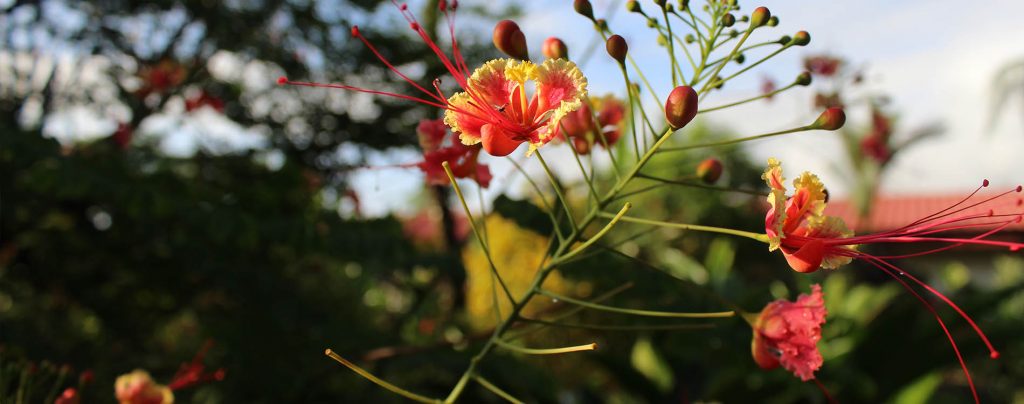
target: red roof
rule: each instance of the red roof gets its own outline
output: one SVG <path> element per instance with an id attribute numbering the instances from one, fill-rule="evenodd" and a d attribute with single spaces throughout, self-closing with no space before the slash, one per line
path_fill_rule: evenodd
<path id="1" fill-rule="evenodd" d="M 859 233 L 877 232 L 896 229 L 943 210 L 961 201 L 967 195 L 935 195 L 931 196 L 880 196 L 876 198 L 870 216 L 863 221 L 859 220 L 854 204 L 848 200 L 837 200 L 828 202 L 825 213 L 829 215 L 841 217 L 851 229 Z M 965 209 L 957 213 L 956 216 L 977 214 L 981 215 L 992 211 L 996 214 L 1024 214 L 1020 193 L 1012 193 L 982 204 Z M 997 193 L 980 193 L 959 207 L 966 207 L 996 196 Z M 1004 230 L 1008 231 L 1024 231 L 1024 223 L 1013 223 Z M 978 219 L 973 223 L 992 222 L 992 219 Z"/>

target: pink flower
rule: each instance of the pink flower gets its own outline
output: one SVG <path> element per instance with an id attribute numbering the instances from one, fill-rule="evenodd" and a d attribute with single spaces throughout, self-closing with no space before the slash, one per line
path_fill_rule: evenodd
<path id="1" fill-rule="evenodd" d="M 826 55 L 817 55 L 815 56 L 807 57 L 804 61 L 805 69 L 816 75 L 824 77 L 830 77 L 836 75 L 843 63 L 842 59 Z"/>
<path id="2" fill-rule="evenodd" d="M 480 145 L 469 146 L 454 140 L 454 135 L 449 145 L 444 145 L 444 141 L 448 133 L 441 120 L 422 120 L 417 129 L 421 145 L 424 150 L 424 158 L 422 162 L 406 166 L 415 166 L 421 169 L 427 176 L 427 183 L 433 185 L 444 185 L 450 182 L 442 166 L 443 162 L 448 162 L 453 174 L 456 178 L 471 178 L 484 188 L 488 187 L 492 177 L 489 167 L 478 162 L 479 153 L 481 149 Z"/>
<path id="3" fill-rule="evenodd" d="M 174 402 L 174 397 L 171 389 L 166 386 L 157 383 L 153 381 L 148 372 L 140 369 L 137 369 L 132 372 L 118 377 L 115 382 L 115 396 L 120 404 L 170 404 Z"/>
<path id="4" fill-rule="evenodd" d="M 433 82 L 432 91 L 417 83 L 397 69 L 360 33 L 357 26 L 352 28 L 352 35 L 362 41 L 388 68 L 418 91 L 418 95 L 407 95 L 338 84 L 323 84 L 291 81 L 283 77 L 277 81 L 283 84 L 336 88 L 390 96 L 444 109 L 444 122 L 457 134 L 464 145 L 480 144 L 487 153 L 497 156 L 508 155 L 523 143 L 529 143 L 531 152 L 553 138 L 557 122 L 568 113 L 579 109 L 587 92 L 587 80 L 573 62 L 563 59 L 549 59 L 538 65 L 531 62 L 511 59 L 494 59 L 471 71 L 463 58 L 454 34 L 454 21 L 457 2 L 440 2 L 440 10 L 448 23 L 452 52 L 451 57 L 442 51 L 423 29 L 405 4 L 399 5 L 394 0 L 410 27 L 436 55 L 462 91 L 447 97 L 441 92 L 439 79 Z"/>
<path id="5" fill-rule="evenodd" d="M 840 218 L 824 215 L 826 200 L 825 188 L 817 176 L 806 171 L 794 181 L 795 193 L 787 199 L 780 161 L 769 159 L 769 166 L 762 176 L 772 190 L 768 197 L 770 207 L 766 215 L 765 228 L 770 250 L 781 250 L 790 266 L 796 271 L 806 273 L 816 271 L 820 268 L 833 269 L 858 259 L 868 263 L 892 277 L 921 302 L 936 318 L 952 346 L 977 402 L 975 387 L 955 341 L 933 306 L 910 285 L 916 285 L 946 303 L 968 322 L 988 348 L 993 359 L 1000 356 L 986 336 L 977 325 L 962 309 L 941 293 L 887 260 L 913 257 L 951 249 L 963 245 L 981 245 L 1007 248 L 1011 251 L 1017 251 L 1024 247 L 1024 243 L 1020 243 L 986 239 L 1010 225 L 1021 222 L 1024 212 L 1020 210 L 1023 201 L 1018 198 L 1014 212 L 997 212 L 992 209 L 982 214 L 963 213 L 967 209 L 997 205 L 992 202 L 1022 191 L 1022 186 L 979 201 L 971 200 L 981 189 L 988 186 L 988 180 L 960 202 L 894 230 L 859 236 L 855 236 Z M 943 246 L 905 255 L 891 256 L 877 256 L 859 251 L 856 246 L 877 243 L 923 243 Z M 977 234 L 968 238 L 946 237 L 941 234 L 953 230 L 961 231 L 978 230 Z"/>
<path id="6" fill-rule="evenodd" d="M 816 346 L 821 337 L 821 327 L 825 322 L 827 312 L 824 306 L 823 294 L 819 285 L 813 285 L 811 295 L 801 294 L 794 303 L 781 299 L 770 303 L 760 312 L 753 326 L 754 330 L 752 345 L 752 353 L 755 361 L 762 369 L 772 369 L 781 365 L 805 382 L 814 379 L 814 372 L 822 366 L 823 359 Z"/>
<path id="7" fill-rule="evenodd" d="M 881 164 L 888 162 L 892 155 L 892 151 L 889 144 L 890 136 L 892 132 L 892 127 L 891 120 L 877 108 L 872 108 L 872 131 L 860 141 L 861 152 Z"/>
<path id="8" fill-rule="evenodd" d="M 597 111 L 596 117 L 592 112 L 589 106 L 585 104 L 578 109 L 568 114 L 559 121 L 555 136 L 559 139 L 573 141 L 576 149 L 580 154 L 589 154 L 592 144 L 603 145 L 606 141 L 609 147 L 615 144 L 621 136 L 621 124 L 625 115 L 625 107 L 622 101 L 609 94 L 600 98 L 593 97 L 589 100 Z M 603 136 L 603 140 L 597 136 Z"/>

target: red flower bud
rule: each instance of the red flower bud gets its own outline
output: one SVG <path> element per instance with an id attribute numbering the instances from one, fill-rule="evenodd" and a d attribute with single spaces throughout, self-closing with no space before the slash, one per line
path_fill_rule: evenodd
<path id="1" fill-rule="evenodd" d="M 767 24 L 771 16 L 769 9 L 765 7 L 758 7 L 751 13 L 750 20 L 750 28 L 757 28 Z"/>
<path id="2" fill-rule="evenodd" d="M 498 49 L 507 55 L 520 60 L 529 60 L 525 36 L 516 23 L 510 20 L 502 20 L 495 26 L 493 34 L 493 43 Z"/>
<path id="3" fill-rule="evenodd" d="M 697 112 L 698 96 L 694 89 L 688 86 L 679 86 L 672 90 L 667 99 L 665 105 L 665 115 L 668 122 L 673 129 L 678 129 L 683 127 L 691 121 L 695 116 Z"/>
<path id="4" fill-rule="evenodd" d="M 843 109 L 836 107 L 832 107 L 825 110 L 816 120 L 811 126 L 815 129 L 820 129 L 832 131 L 839 129 L 844 125 L 846 118 Z"/>
<path id="5" fill-rule="evenodd" d="M 624 63 L 625 58 L 628 51 L 628 46 L 624 38 L 618 35 L 611 35 L 606 42 L 606 49 L 609 55 L 611 56 L 621 64 Z"/>
<path id="6" fill-rule="evenodd" d="M 702 181 L 707 184 L 714 184 L 720 178 L 723 171 L 723 164 L 717 159 L 713 158 L 709 158 L 702 161 L 696 168 L 696 176 Z"/>
<path id="7" fill-rule="evenodd" d="M 568 59 L 568 52 L 566 44 L 563 41 L 556 37 L 548 37 L 543 43 L 542 52 L 545 57 L 552 59 L 562 58 L 563 59 Z"/>
<path id="8" fill-rule="evenodd" d="M 576 12 L 594 21 L 592 6 L 589 0 L 575 0 L 573 6 Z"/>
<path id="9" fill-rule="evenodd" d="M 804 46 L 810 43 L 810 34 L 805 31 L 798 31 L 792 39 L 792 43 L 797 46 Z"/>

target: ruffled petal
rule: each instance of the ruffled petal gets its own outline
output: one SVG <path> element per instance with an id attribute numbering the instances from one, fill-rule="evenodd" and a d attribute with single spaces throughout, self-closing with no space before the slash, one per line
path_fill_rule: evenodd
<path id="1" fill-rule="evenodd" d="M 487 62 L 480 67 L 476 69 L 468 81 L 468 90 L 488 104 L 489 107 L 499 108 L 509 103 L 511 93 L 523 83 L 516 77 L 512 77 L 508 74 L 510 66 L 517 66 L 523 63 L 509 59 L 496 59 Z"/>
<path id="2" fill-rule="evenodd" d="M 471 104 L 471 98 L 466 92 L 460 92 L 452 95 L 448 100 L 449 108 L 445 109 L 444 123 L 450 127 L 452 131 L 459 134 L 459 138 L 462 143 L 466 145 L 472 145 L 480 142 L 481 134 L 481 127 L 488 122 L 476 116 L 482 116 L 482 112 L 478 108 Z"/>
<path id="3" fill-rule="evenodd" d="M 576 107 L 565 112 L 572 111 L 579 107 L 581 101 L 587 94 L 587 79 L 573 62 L 563 59 L 549 59 L 536 68 L 536 87 L 539 100 L 538 111 L 546 111 L 559 108 L 563 102 L 576 103 Z"/>
<path id="4" fill-rule="evenodd" d="M 769 166 L 762 175 L 762 179 L 769 185 L 771 191 L 767 198 L 770 207 L 766 215 L 765 224 L 766 234 L 769 239 L 769 250 L 774 251 L 780 247 L 783 235 L 783 227 L 786 217 L 786 213 L 784 209 L 786 202 L 786 192 L 781 164 L 776 158 L 769 158 L 768 162 Z"/>
<path id="5" fill-rule="evenodd" d="M 817 176 L 809 172 L 804 172 L 801 176 L 794 180 L 794 195 L 787 201 L 786 210 L 786 217 L 783 228 L 783 233 L 790 233 L 796 230 L 804 220 L 816 220 L 821 217 L 825 208 L 825 189 L 823 184 Z"/>

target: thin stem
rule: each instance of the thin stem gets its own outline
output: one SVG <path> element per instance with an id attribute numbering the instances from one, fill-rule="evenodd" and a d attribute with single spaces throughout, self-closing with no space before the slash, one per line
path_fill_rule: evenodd
<path id="1" fill-rule="evenodd" d="M 566 262 L 576 255 L 584 251 L 611 230 L 614 226 L 625 214 L 631 207 L 631 203 L 627 202 L 623 206 L 618 213 L 614 215 L 608 223 L 596 234 L 581 245 L 569 252 L 552 261 L 551 265 L 555 265 Z"/>
<path id="2" fill-rule="evenodd" d="M 704 184 L 693 182 L 678 180 L 666 179 L 641 173 L 637 173 L 636 177 L 652 180 L 664 184 L 668 184 L 684 186 L 718 191 L 742 193 L 755 196 L 768 196 L 768 194 L 760 191 L 735 188 L 723 187 Z"/>
<path id="3" fill-rule="evenodd" d="M 748 238 L 762 242 L 768 243 L 768 236 L 764 234 L 744 231 L 732 229 L 681 223 L 666 222 L 632 217 L 627 216 L 623 216 L 618 219 L 627 222 L 652 225 L 687 230 L 725 234 Z M 613 217 L 610 215 L 602 212 L 599 216 L 606 217 Z"/>
<path id="4" fill-rule="evenodd" d="M 350 362 L 340 356 L 331 349 L 326 349 L 325 354 L 366 379 L 394 393 L 402 396 L 411 400 L 423 403 L 440 403 L 440 400 L 431 398 L 407 391 L 384 380 L 379 378 L 365 370 Z"/>
<path id="5" fill-rule="evenodd" d="M 508 350 L 520 353 L 532 355 L 550 355 L 596 350 L 597 344 L 593 343 L 575 346 L 556 348 L 551 348 L 541 349 L 521 347 L 499 339 L 496 340 L 496 344 L 501 347 Z"/>
<path id="6" fill-rule="evenodd" d="M 654 330 L 686 330 L 709 329 L 715 328 L 715 324 L 678 324 L 656 325 L 610 325 L 560 322 L 528 318 L 521 318 L 521 321 L 556 327 L 612 331 L 631 331 Z"/>
<path id="7" fill-rule="evenodd" d="M 701 148 L 722 146 L 734 144 L 765 138 L 804 131 L 813 130 L 815 127 L 809 125 L 800 127 L 764 134 L 716 142 L 663 148 L 662 152 L 682 151 Z"/>
<path id="8" fill-rule="evenodd" d="M 633 87 L 624 64 L 619 63 L 620 70 L 623 76 L 625 82 L 630 105 L 630 116 L 632 121 L 630 126 L 634 143 L 634 150 L 637 160 L 639 160 L 641 147 L 637 135 L 636 130 L 637 122 L 635 110 L 638 106 L 633 91 Z"/>
<path id="9" fill-rule="evenodd" d="M 591 197 L 595 204 L 599 198 L 592 179 L 585 168 L 579 156 L 579 154 L 575 147 L 575 143 L 566 136 L 567 143 L 581 172 L 583 178 L 587 185 L 590 192 L 590 199 Z M 562 132 L 565 133 L 564 127 L 562 127 Z"/>
<path id="10" fill-rule="evenodd" d="M 710 78 L 705 84 L 699 92 L 702 95 L 714 87 L 715 78 L 721 71 L 727 63 L 720 63 L 716 68 L 713 73 L 709 76 Z M 731 60 L 731 55 L 735 55 L 737 51 L 741 48 L 743 44 L 750 35 L 753 30 L 748 28 L 740 39 L 726 58 Z"/>
<path id="11" fill-rule="evenodd" d="M 714 80 L 714 74 L 710 79 L 706 88 L 710 88 L 719 84 L 723 84 L 732 79 L 740 75 L 777 55 L 792 46 L 792 42 L 791 44 L 787 44 L 761 59 L 749 65 L 727 77 L 719 80 Z M 743 36 L 745 40 L 747 35 Z M 747 30 L 748 34 L 751 31 Z"/>
<path id="12" fill-rule="evenodd" d="M 460 201 L 469 222 L 472 228 L 480 246 L 484 252 L 490 266 L 491 272 L 497 279 L 505 294 L 510 301 L 514 303 L 514 298 L 498 271 L 489 250 L 488 246 L 483 237 L 481 232 L 478 228 L 460 188 L 453 174 L 447 161 L 444 161 L 442 165 L 455 191 L 457 196 Z"/>
<path id="13" fill-rule="evenodd" d="M 474 375 L 473 377 L 475 381 L 488 390 L 497 395 L 503 399 L 511 403 L 518 404 L 524 403 L 522 401 L 516 398 L 498 387 L 482 377 L 478 375 Z"/>
<path id="14" fill-rule="evenodd" d="M 590 300 L 592 302 L 598 303 L 611 298 L 634 286 L 630 281 Z M 585 309 L 581 306 L 572 306 L 570 309 L 558 314 L 548 321 L 557 321 L 569 317 Z M 507 337 L 507 340 L 513 340 L 534 332 L 544 328 L 543 325 L 533 324 L 535 327 L 521 330 Z M 524 317 L 518 317 L 522 320 Z"/>
<path id="15" fill-rule="evenodd" d="M 679 81 L 681 80 L 686 81 L 682 77 L 681 70 L 677 78 L 678 63 L 675 56 L 672 38 L 672 30 L 670 21 L 666 7 L 661 7 L 665 22 L 665 26 L 668 33 L 667 40 L 667 48 L 670 56 L 671 64 L 670 68 L 671 70 L 673 87 L 679 86 Z"/>
<path id="16" fill-rule="evenodd" d="M 542 156 L 539 149 L 535 153 L 545 172 L 558 198 L 564 209 L 569 222 L 574 232 L 575 232 L 579 229 L 576 224 L 574 217 L 573 218 L 572 210 L 567 201 L 560 186 L 556 180 L 553 173 L 548 166 Z"/>
<path id="17" fill-rule="evenodd" d="M 655 311 L 647 310 L 629 309 L 603 305 L 575 299 L 546 290 L 540 289 L 538 293 L 552 298 L 561 300 L 591 309 L 616 313 L 639 316 L 654 317 L 677 318 L 726 318 L 731 317 L 736 313 L 732 311 L 696 313 Z"/>
<path id="18" fill-rule="evenodd" d="M 565 237 L 562 233 L 558 221 L 553 212 L 553 208 L 544 196 L 543 193 L 537 183 L 535 182 L 515 159 L 508 157 L 507 158 L 524 177 L 534 190 L 544 207 L 545 212 L 548 216 L 554 228 L 555 234 L 561 242 Z"/>
<path id="19" fill-rule="evenodd" d="M 698 114 L 729 108 L 765 98 L 769 98 L 775 95 L 790 89 L 798 85 L 797 83 L 791 83 L 791 84 L 779 89 L 753 97 L 735 102 L 701 110 L 698 111 Z"/>

